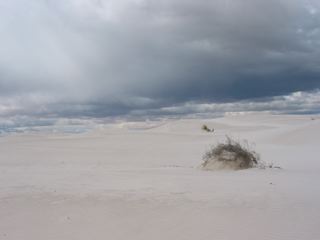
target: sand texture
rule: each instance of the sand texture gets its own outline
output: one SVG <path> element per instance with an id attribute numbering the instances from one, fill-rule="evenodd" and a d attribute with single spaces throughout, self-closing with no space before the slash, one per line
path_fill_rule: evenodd
<path id="1" fill-rule="evenodd" d="M 77 134 L 56 134 L 52 133 L 16 134 L 0 137 L 0 240 L 96 240 L 100 239 L 121 240 L 210 240 L 320 240 L 320 118 L 308 116 L 256 114 L 248 114 L 214 119 L 167 120 L 151 122 L 131 122 L 117 123 L 101 126 L 87 133 Z M 225 134 L 239 140 L 246 139 L 260 155 L 262 161 L 282 168 L 254 169 L 234 171 L 204 171 L 199 169 L 204 153 L 211 145 L 225 140 Z M 203 124 L 215 129 L 212 134 L 200 129 Z"/>

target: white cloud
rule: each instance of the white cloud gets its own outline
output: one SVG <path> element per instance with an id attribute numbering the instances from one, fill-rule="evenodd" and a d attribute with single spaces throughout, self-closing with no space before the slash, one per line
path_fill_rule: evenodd
<path id="1" fill-rule="evenodd" d="M 205 115 L 210 116 L 221 115 L 226 113 L 235 112 L 253 112 L 266 111 L 276 113 L 320 113 L 320 90 L 310 92 L 295 92 L 289 95 L 274 97 L 266 99 L 257 99 L 225 103 L 202 103 L 188 102 L 181 105 L 166 107 L 159 109 L 154 109 L 149 111 L 149 114 L 168 115 Z M 148 112 L 142 111 L 134 111 L 133 114 L 144 115 Z"/>

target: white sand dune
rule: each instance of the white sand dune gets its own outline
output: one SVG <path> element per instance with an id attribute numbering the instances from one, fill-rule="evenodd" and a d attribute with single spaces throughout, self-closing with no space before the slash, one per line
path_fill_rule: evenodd
<path id="1" fill-rule="evenodd" d="M 0 240 L 66 240 L 121 239 L 154 240 L 175 239 L 260 240 L 320 240 L 320 118 L 316 116 L 314 121 L 308 116 L 253 114 L 212 119 L 172 120 L 155 122 L 110 124 L 85 134 L 17 134 L 0 138 Z M 198 167 L 201 163 L 203 154 L 212 144 L 224 140 L 226 134 L 237 139 L 247 139 L 261 156 L 263 161 L 282 167 L 282 169 L 255 169 L 235 171 L 201 171 Z M 207 133 L 200 130 L 203 123 L 215 129 L 215 133 Z"/>

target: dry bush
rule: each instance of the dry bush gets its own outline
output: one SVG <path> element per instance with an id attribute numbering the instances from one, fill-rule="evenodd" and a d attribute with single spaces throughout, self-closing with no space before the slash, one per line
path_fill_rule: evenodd
<path id="1" fill-rule="evenodd" d="M 237 170 L 242 169 L 246 169 L 258 166 L 259 159 L 259 155 L 254 151 L 250 150 L 247 143 L 240 144 L 240 142 L 234 140 L 227 136 L 227 140 L 225 143 L 221 143 L 215 146 L 210 150 L 206 152 L 203 158 L 204 161 L 202 165 L 201 164 L 202 169 L 207 170 L 230 169 Z"/>
<path id="2" fill-rule="evenodd" d="M 215 129 L 211 129 L 206 125 L 205 124 L 202 126 L 202 130 L 203 130 L 207 132 L 213 132 L 214 130 Z"/>

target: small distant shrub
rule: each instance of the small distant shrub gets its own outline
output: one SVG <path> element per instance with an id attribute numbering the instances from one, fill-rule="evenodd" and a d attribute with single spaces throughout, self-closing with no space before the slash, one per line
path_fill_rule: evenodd
<path id="1" fill-rule="evenodd" d="M 249 147 L 234 140 L 228 137 L 225 143 L 221 143 L 215 146 L 210 150 L 206 152 L 203 158 L 204 161 L 201 166 L 203 170 L 231 169 L 237 170 L 242 169 L 246 169 L 258 166 L 259 159 L 259 155 L 254 151 L 250 150 Z"/>
<path id="2" fill-rule="evenodd" d="M 207 132 L 212 132 L 215 130 L 213 129 L 208 128 L 208 126 L 204 124 L 202 127 L 202 131 L 203 130 Z"/>

